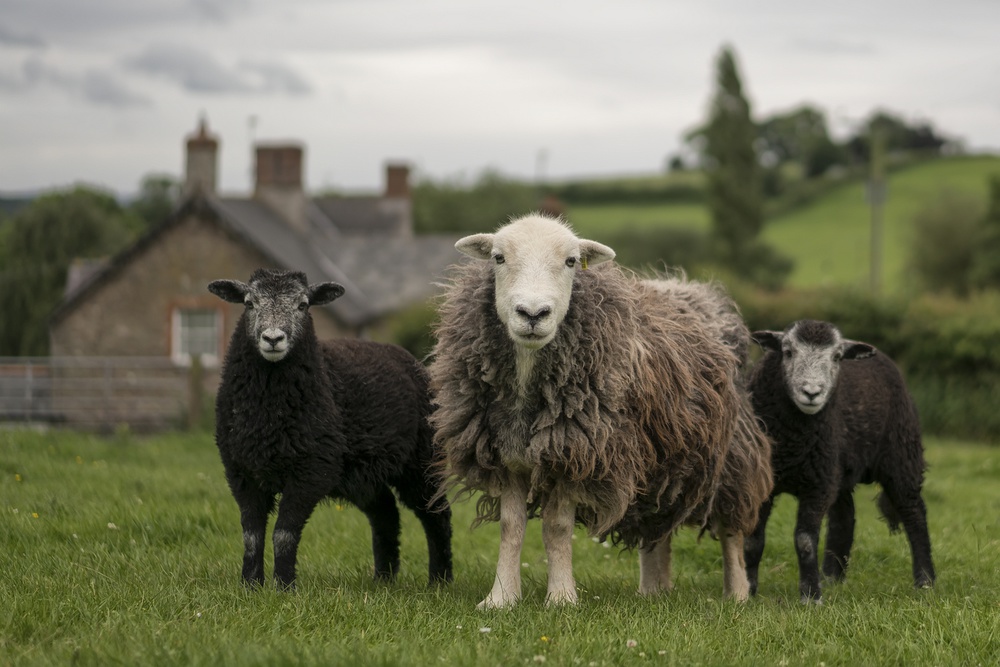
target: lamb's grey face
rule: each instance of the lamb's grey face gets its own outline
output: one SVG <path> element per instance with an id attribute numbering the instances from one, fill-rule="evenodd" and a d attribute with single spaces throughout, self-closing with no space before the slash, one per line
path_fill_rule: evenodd
<path id="1" fill-rule="evenodd" d="M 800 411 L 810 415 L 815 414 L 825 407 L 836 385 L 843 353 L 841 335 L 834 329 L 835 338 L 829 344 L 812 344 L 803 341 L 796 336 L 794 328 L 791 333 L 785 335 L 782 344 L 782 364 L 786 387 L 789 397 Z"/>
<path id="2" fill-rule="evenodd" d="M 489 261 L 494 265 L 496 310 L 512 341 L 517 345 L 529 350 L 538 350 L 553 340 L 569 308 L 574 278 L 578 270 L 612 259 L 615 252 L 601 244 L 577 238 L 565 224 L 550 218 L 535 215 L 519 219 L 507 225 L 494 234 L 479 234 L 461 239 L 455 247 L 470 256 Z"/>
<path id="3" fill-rule="evenodd" d="M 322 305 L 332 301 L 344 294 L 344 288 L 337 283 L 327 282 L 309 285 L 303 272 L 258 269 L 252 275 L 249 283 L 232 280 L 217 280 L 209 284 L 208 289 L 227 302 L 244 304 L 246 310 L 244 319 L 247 337 L 256 343 L 257 352 L 267 361 L 277 362 L 285 358 L 300 338 L 310 317 L 308 310 L 311 305 Z"/>
<path id="4" fill-rule="evenodd" d="M 247 333 L 251 339 L 256 341 L 258 353 L 267 361 L 276 362 L 285 358 L 301 335 L 309 307 L 308 290 L 307 286 L 293 281 L 283 283 L 271 280 L 260 280 L 249 282 L 249 290 L 244 298 Z"/>
<path id="5" fill-rule="evenodd" d="M 844 339 L 836 327 L 826 322 L 803 320 L 794 323 L 783 332 L 759 331 L 753 333 L 753 339 L 763 347 L 780 353 L 785 389 L 791 401 L 802 412 L 810 415 L 818 413 L 825 407 L 837 385 L 841 364 L 844 359 L 862 359 L 875 354 L 875 348 L 866 343 Z"/>

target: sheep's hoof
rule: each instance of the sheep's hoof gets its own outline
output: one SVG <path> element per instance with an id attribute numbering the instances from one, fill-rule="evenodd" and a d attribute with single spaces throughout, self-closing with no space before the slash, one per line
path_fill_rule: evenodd
<path id="1" fill-rule="evenodd" d="M 504 598 L 495 598 L 492 594 L 476 605 L 477 610 L 504 609 L 513 607 L 518 602 L 518 598 L 515 596 Z"/>
<path id="2" fill-rule="evenodd" d="M 578 601 L 578 597 L 575 589 L 569 589 L 571 590 L 550 593 L 547 595 L 545 603 L 547 607 L 569 605 L 575 605 Z"/>
<path id="3" fill-rule="evenodd" d="M 296 590 L 296 585 L 294 581 L 289 581 L 287 582 L 279 580 L 275 580 L 275 586 L 276 590 L 280 592 L 285 592 L 294 593 Z"/>

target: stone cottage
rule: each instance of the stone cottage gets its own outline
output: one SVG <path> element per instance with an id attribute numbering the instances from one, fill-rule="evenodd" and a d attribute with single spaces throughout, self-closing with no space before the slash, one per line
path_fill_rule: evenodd
<path id="1" fill-rule="evenodd" d="M 186 139 L 186 163 L 181 202 L 173 214 L 120 254 L 103 263 L 78 263 L 69 276 L 66 297 L 50 320 L 51 355 L 55 358 L 158 358 L 182 372 L 196 354 L 205 368 L 204 384 L 211 392 L 217 384 L 219 364 L 242 307 L 220 301 L 205 286 L 217 277 L 246 279 L 258 266 L 302 270 L 312 282 L 331 280 L 346 286 L 345 296 L 312 312 L 319 337 L 366 336 L 383 325 L 391 315 L 431 298 L 446 267 L 457 260 L 453 237 L 416 235 L 413 231 L 408 166 L 394 163 L 386 165 L 384 193 L 372 196 L 308 196 L 304 187 L 304 147 L 296 143 L 257 144 L 254 191 L 249 197 L 220 194 L 216 188 L 219 142 L 202 121 L 197 131 Z M 69 422 L 77 410 L 65 410 Z M 102 408 L 112 409 L 106 396 Z"/>

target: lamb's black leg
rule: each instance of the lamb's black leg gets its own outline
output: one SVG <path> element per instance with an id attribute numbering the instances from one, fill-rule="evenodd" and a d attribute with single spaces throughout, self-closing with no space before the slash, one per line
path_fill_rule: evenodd
<path id="1" fill-rule="evenodd" d="M 268 517 L 274 506 L 274 495 L 263 492 L 254 484 L 233 473 L 227 475 L 231 490 L 240 510 L 240 516 L 243 533 L 244 552 L 242 570 L 242 579 L 247 586 L 262 586 L 264 582 L 264 558 L 265 536 Z"/>
<path id="2" fill-rule="evenodd" d="M 926 517 L 926 507 L 918 489 L 900 490 L 887 484 L 883 489 L 904 527 L 910 545 L 914 583 L 917 588 L 926 588 L 934 586 L 935 574 L 931 556 L 931 547 Z"/>
<path id="3" fill-rule="evenodd" d="M 453 578 L 451 540 L 452 533 L 450 504 L 446 498 L 439 498 L 433 505 L 429 505 L 428 499 L 433 497 L 436 491 L 432 484 L 425 480 L 421 483 L 400 484 L 396 486 L 401 502 L 413 511 L 421 523 L 425 533 L 428 548 L 429 568 L 429 585 L 451 582 Z"/>
<path id="4" fill-rule="evenodd" d="M 274 547 L 274 568 L 275 584 L 280 590 L 295 589 L 297 551 L 304 526 L 322 497 L 318 494 L 300 489 L 285 489 L 282 494 L 272 538 Z"/>
<path id="5" fill-rule="evenodd" d="M 371 503 L 360 508 L 368 518 L 372 533 L 372 544 L 375 568 L 374 576 L 376 580 L 392 581 L 399 569 L 399 553 L 400 519 L 395 498 L 389 487 L 383 485 L 377 492 Z"/>
<path id="6" fill-rule="evenodd" d="M 758 571 L 765 545 L 766 526 L 773 506 L 774 499 L 772 495 L 761 506 L 757 525 L 752 534 L 747 537 L 744 544 L 744 555 L 749 585 L 750 595 L 756 595 L 758 587 Z"/>
<path id="7" fill-rule="evenodd" d="M 848 564 L 855 531 L 855 510 L 852 488 L 841 491 L 828 513 L 828 524 L 826 546 L 823 563 L 823 574 L 837 581 L 843 581 Z"/>
<path id="8" fill-rule="evenodd" d="M 821 592 L 819 578 L 818 553 L 819 533 L 821 522 L 826 510 L 826 505 L 816 498 L 807 497 L 799 499 L 799 503 L 795 533 L 795 545 L 799 566 L 800 598 L 803 603 L 821 603 Z"/>

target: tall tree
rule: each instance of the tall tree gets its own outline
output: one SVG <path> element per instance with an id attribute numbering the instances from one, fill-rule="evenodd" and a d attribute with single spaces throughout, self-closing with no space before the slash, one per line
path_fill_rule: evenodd
<path id="1" fill-rule="evenodd" d="M 763 224 L 763 207 L 760 169 L 754 144 L 757 137 L 757 129 L 751 117 L 750 105 L 744 95 L 735 57 L 730 47 L 724 47 L 717 58 L 715 89 L 710 111 L 709 121 L 705 129 L 705 153 L 707 164 L 707 193 L 712 222 L 712 233 L 715 244 L 722 258 L 739 270 L 744 254 L 760 232 Z"/>
<path id="2" fill-rule="evenodd" d="M 51 193 L 38 198 L 4 223 L 0 245 L 0 355 L 43 355 L 48 353 L 48 318 L 63 297 L 68 269 L 74 259 L 106 256 L 124 247 L 135 235 L 139 225 L 134 217 L 124 212 L 114 197 L 106 193 L 77 186 L 74 190 Z"/>

